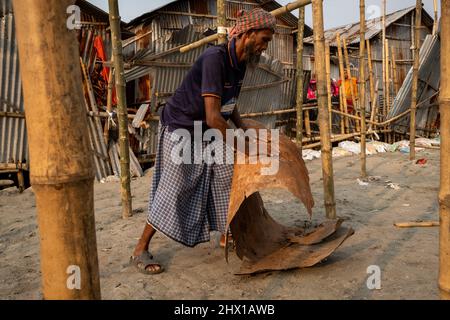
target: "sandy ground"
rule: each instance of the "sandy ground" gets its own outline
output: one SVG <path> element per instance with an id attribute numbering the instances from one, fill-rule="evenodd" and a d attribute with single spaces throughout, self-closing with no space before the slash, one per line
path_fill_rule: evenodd
<path id="1" fill-rule="evenodd" d="M 392 225 L 397 221 L 438 220 L 439 152 L 432 149 L 418 153 L 418 157 L 428 159 L 427 165 L 418 165 L 408 160 L 408 155 L 397 153 L 368 156 L 368 171 L 371 176 L 380 176 L 379 180 L 370 182 L 368 186 L 360 186 L 357 182 L 359 163 L 357 156 L 339 158 L 334 161 L 337 207 L 338 215 L 346 220 L 345 224 L 353 227 L 356 233 L 326 261 L 312 268 L 247 276 L 235 276 L 241 262 L 232 252 L 229 265 L 225 262 L 223 250 L 218 247 L 217 234 L 213 234 L 212 241 L 193 248 L 184 247 L 158 233 L 152 243 L 151 251 L 167 269 L 163 274 L 151 276 L 140 274 L 126 264 L 144 225 L 148 203 L 151 173 L 132 182 L 134 217 L 122 221 L 118 183 L 95 184 L 95 205 L 102 294 L 103 299 L 438 299 L 437 281 L 438 271 L 438 227 L 399 229 Z M 39 240 L 36 219 L 35 197 L 30 189 L 21 194 L 11 188 L 0 191 L 0 299 L 40 299 Z M 271 215 L 286 225 L 301 225 L 307 218 L 306 211 L 297 199 L 286 191 L 269 189 L 262 192 L 266 207 Z M 320 160 L 307 161 L 315 202 L 314 221 L 322 221 L 324 215 Z M 381 290 L 367 289 L 367 267 L 375 264 L 381 268 Z M 400 190 L 388 189 L 386 180 L 399 184 Z"/>

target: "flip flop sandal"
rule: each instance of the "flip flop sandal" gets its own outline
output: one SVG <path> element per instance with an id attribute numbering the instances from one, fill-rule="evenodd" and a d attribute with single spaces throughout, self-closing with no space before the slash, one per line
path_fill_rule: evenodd
<path id="1" fill-rule="evenodd" d="M 143 273 L 144 274 L 151 275 L 158 274 L 164 271 L 164 269 L 160 264 L 153 260 L 153 256 L 148 251 L 144 251 L 140 256 L 133 257 L 130 257 L 130 264 L 135 266 L 139 272 Z M 156 265 L 160 267 L 159 268 L 153 271 L 146 268 L 152 265 Z"/>
<path id="2" fill-rule="evenodd" d="M 231 232 L 228 237 L 228 244 L 233 246 L 232 247 L 234 248 L 235 242 L 234 244 L 234 239 L 232 237 Z M 225 240 L 224 238 L 222 242 L 222 237 L 221 235 L 220 242 L 220 246 L 221 248 L 225 248 Z"/>

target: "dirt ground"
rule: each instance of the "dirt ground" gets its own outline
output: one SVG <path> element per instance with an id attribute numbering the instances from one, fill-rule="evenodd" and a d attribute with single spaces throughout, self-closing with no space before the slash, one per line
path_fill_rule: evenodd
<path id="1" fill-rule="evenodd" d="M 103 299 L 438 299 L 437 279 L 438 275 L 438 227 L 398 229 L 392 223 L 399 221 L 438 220 L 439 150 L 426 150 L 417 154 L 417 158 L 425 158 L 429 161 L 423 166 L 409 161 L 408 156 L 399 152 L 379 154 L 368 157 L 368 171 L 371 176 L 378 176 L 377 180 L 369 182 L 369 186 L 360 186 L 357 181 L 360 166 L 358 156 L 338 158 L 334 161 L 336 195 L 338 216 L 346 220 L 344 224 L 352 227 L 356 232 L 328 260 L 311 268 L 261 274 L 252 276 L 235 276 L 241 262 L 232 251 L 229 265 L 225 262 L 223 249 L 218 246 L 218 234 L 213 234 L 212 241 L 193 248 L 184 247 L 157 232 L 150 250 L 166 269 L 166 273 L 150 276 L 140 274 L 126 264 L 144 225 L 147 210 L 151 176 L 151 170 L 143 177 L 132 182 L 134 216 L 126 221 L 121 219 L 119 183 L 95 183 L 95 208 L 102 294 Z M 0 192 L 0 299 L 40 299 L 39 241 L 34 193 L 29 189 L 20 195 L 15 187 Z M 287 191 L 268 189 L 261 193 L 268 211 L 274 218 L 287 225 L 301 225 L 308 218 L 303 205 Z M 314 221 L 325 220 L 321 175 L 321 159 L 307 161 L 315 203 Z M 367 267 L 377 265 L 381 270 L 381 290 L 369 290 L 366 284 L 368 278 Z M 400 185 L 399 191 L 386 186 L 389 182 Z"/>

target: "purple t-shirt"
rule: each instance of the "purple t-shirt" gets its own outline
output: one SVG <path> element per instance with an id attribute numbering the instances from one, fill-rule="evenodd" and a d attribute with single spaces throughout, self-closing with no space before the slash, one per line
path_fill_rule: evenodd
<path id="1" fill-rule="evenodd" d="M 229 43 L 210 47 L 203 52 L 184 79 L 182 83 L 175 93 L 167 102 L 161 114 L 161 124 L 169 126 L 169 132 L 179 128 L 183 128 L 192 131 L 194 127 L 194 121 L 202 121 L 204 130 L 207 130 L 204 100 L 204 96 L 215 96 L 220 98 L 222 106 L 231 103 L 237 99 L 240 91 L 245 73 L 245 63 L 239 64 L 236 56 L 235 39 L 232 39 Z"/>

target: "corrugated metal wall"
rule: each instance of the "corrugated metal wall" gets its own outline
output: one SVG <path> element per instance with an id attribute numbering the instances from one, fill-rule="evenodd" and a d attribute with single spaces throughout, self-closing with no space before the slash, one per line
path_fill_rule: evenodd
<path id="1" fill-rule="evenodd" d="M 12 10 L 12 5 L 10 0 L 2 0 L 0 7 L 0 169 L 13 168 L 17 164 L 24 163 L 28 164 L 28 152 L 26 127 L 24 115 L 24 107 L 20 75 L 18 51 L 15 35 L 14 18 Z"/>
<path id="2" fill-rule="evenodd" d="M 436 132 L 436 122 L 438 115 L 438 107 L 436 103 L 436 94 L 439 90 L 440 76 L 440 43 L 439 36 L 428 35 L 425 40 L 420 51 L 420 58 L 419 77 L 417 97 L 419 103 L 424 104 L 417 109 L 416 118 L 416 131 L 418 135 L 425 136 L 429 136 L 431 132 Z M 399 92 L 388 115 L 388 119 L 396 116 L 410 108 L 411 102 L 411 96 L 413 72 L 411 67 L 404 82 Z M 405 133 L 409 131 L 410 117 L 409 115 L 392 124 L 392 128 L 399 133 Z M 434 96 L 434 100 L 430 98 Z"/>
<path id="3" fill-rule="evenodd" d="M 151 22 L 145 21 L 133 28 L 133 32 L 137 34 L 146 28 L 150 23 L 152 32 L 151 37 L 152 42 L 165 37 L 169 37 L 173 31 L 180 30 L 189 25 L 193 25 L 197 32 L 204 32 L 207 28 L 216 29 L 218 20 L 214 17 L 217 13 L 216 0 L 198 1 L 191 1 L 185 0 L 175 2 L 164 7 L 152 18 Z M 278 18 L 278 26 L 272 42 L 268 46 L 267 53 L 284 64 L 293 65 L 294 55 L 294 41 L 292 32 L 293 28 L 287 26 L 285 22 Z M 251 10 L 259 4 L 248 2 L 243 3 L 233 2 L 226 2 L 226 13 L 228 25 L 233 26 L 237 17 L 237 13 L 241 10 Z M 200 17 L 195 15 L 206 15 L 206 17 Z M 135 47 L 137 52 L 140 48 Z M 188 15 L 190 12 L 194 15 Z M 186 12 L 186 15 L 181 14 Z"/>
<path id="4" fill-rule="evenodd" d="M 13 169 L 21 167 L 29 171 L 29 158 L 24 105 L 22 92 L 21 79 L 12 5 L 10 0 L 2 0 L 0 4 L 0 169 Z M 89 117 L 89 136 L 93 153 L 94 162 L 96 169 L 96 176 L 99 181 L 112 173 L 104 140 L 101 125 L 99 118 Z M 107 54 L 110 57 L 110 36 L 107 32 L 106 27 L 98 27 L 88 26 L 79 31 L 80 49 L 80 57 L 87 68 L 86 73 L 89 77 L 94 67 L 97 58 L 93 48 L 93 40 L 95 35 L 100 35 L 104 41 Z M 90 101 L 86 103 L 87 111 L 98 111 L 94 97 L 93 92 L 85 98 Z M 82 21 L 96 21 L 93 17 L 83 14 Z"/>

